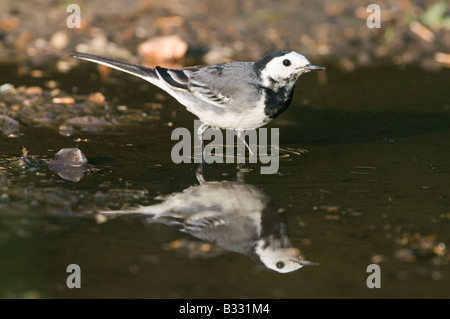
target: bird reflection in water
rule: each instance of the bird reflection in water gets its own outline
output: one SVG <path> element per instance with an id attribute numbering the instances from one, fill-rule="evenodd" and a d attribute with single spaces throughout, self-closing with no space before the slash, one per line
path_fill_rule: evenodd
<path id="1" fill-rule="evenodd" d="M 182 232 L 187 233 L 206 242 L 214 244 L 226 250 L 233 251 L 249 256 L 256 262 L 271 270 L 281 273 L 288 273 L 299 269 L 304 266 L 317 265 L 306 260 L 301 256 L 298 248 L 293 247 L 288 236 L 288 226 L 286 218 L 283 213 L 279 213 L 262 191 L 251 185 L 245 184 L 239 172 L 237 182 L 227 181 L 220 181 L 205 182 L 201 171 L 197 171 L 197 178 L 200 185 L 192 186 L 180 192 L 163 197 L 158 197 L 162 202 L 149 206 L 143 206 L 124 210 L 101 212 L 108 215 L 135 214 L 148 216 L 149 222 L 156 222 L 175 227 Z"/>

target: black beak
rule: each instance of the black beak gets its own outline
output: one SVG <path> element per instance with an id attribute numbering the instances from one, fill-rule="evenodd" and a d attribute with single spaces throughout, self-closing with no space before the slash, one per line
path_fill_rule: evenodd
<path id="1" fill-rule="evenodd" d="M 304 260 L 303 260 L 299 263 L 303 266 L 318 266 L 319 264 L 317 263 Z"/>
<path id="2" fill-rule="evenodd" d="M 309 64 L 309 65 L 305 67 L 308 71 L 323 70 L 327 69 L 326 68 L 322 66 L 311 64 Z"/>

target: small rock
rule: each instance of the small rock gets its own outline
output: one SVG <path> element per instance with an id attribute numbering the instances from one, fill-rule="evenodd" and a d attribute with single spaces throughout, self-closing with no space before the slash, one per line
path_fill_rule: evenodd
<path id="1" fill-rule="evenodd" d="M 107 221 L 107 217 L 105 215 L 101 214 L 96 214 L 95 217 L 96 223 L 99 224 L 105 223 Z"/>
<path id="2" fill-rule="evenodd" d="M 434 58 L 436 62 L 441 63 L 447 66 L 448 67 L 450 67 L 450 54 L 445 53 L 441 52 L 437 52 L 436 54 L 435 52 Z"/>
<path id="3" fill-rule="evenodd" d="M 44 83 L 44 84 L 47 88 L 52 89 L 56 89 L 58 85 L 58 83 L 54 80 L 50 80 Z"/>
<path id="4" fill-rule="evenodd" d="M 157 19 L 156 20 L 155 22 L 157 26 L 164 29 L 177 28 L 183 25 L 184 21 L 184 19 L 180 16 L 169 16 L 165 17 L 161 17 Z"/>
<path id="5" fill-rule="evenodd" d="M 339 206 L 333 205 L 321 205 L 320 204 L 319 209 L 324 210 L 328 213 L 335 213 L 339 212 L 340 208 Z"/>
<path id="6" fill-rule="evenodd" d="M 97 104 L 102 105 L 105 101 L 105 97 L 102 93 L 98 92 L 94 93 L 92 93 L 89 98 L 89 100 Z"/>
<path id="7" fill-rule="evenodd" d="M 66 48 L 69 43 L 69 38 L 67 34 L 63 31 L 58 31 L 51 36 L 50 40 L 50 44 L 55 48 L 59 50 Z"/>
<path id="8" fill-rule="evenodd" d="M 145 60 L 150 61 L 173 61 L 184 57 L 187 51 L 188 47 L 187 43 L 178 36 L 174 35 L 172 36 L 166 36 L 156 37 L 142 43 L 138 47 L 138 52 L 141 57 Z"/>
<path id="9" fill-rule="evenodd" d="M 44 72 L 41 70 L 36 69 L 31 71 L 30 72 L 30 76 L 34 78 L 42 78 L 44 76 Z"/>
<path id="10" fill-rule="evenodd" d="M 59 134 L 63 136 L 71 136 L 73 134 L 74 130 L 73 126 L 65 124 L 61 124 L 59 128 Z"/>
<path id="11" fill-rule="evenodd" d="M 110 124 L 112 123 L 107 121 L 107 120 L 90 115 L 85 116 L 70 118 L 61 126 L 67 127 L 65 128 L 79 129 L 85 132 L 96 132 L 100 130 L 104 126 L 112 125 Z"/>
<path id="12" fill-rule="evenodd" d="M 26 95 L 41 95 L 42 93 L 42 88 L 38 86 L 30 86 L 32 87 L 28 87 L 25 92 Z"/>
<path id="13" fill-rule="evenodd" d="M 408 248 L 401 248 L 394 252 L 394 257 L 398 260 L 404 262 L 414 262 L 416 261 L 416 257 L 413 250 Z"/>
<path id="14" fill-rule="evenodd" d="M 417 21 L 412 21 L 409 26 L 411 31 L 423 40 L 430 43 L 431 42 L 435 39 L 435 34 L 429 29 Z"/>
<path id="15" fill-rule="evenodd" d="M 52 102 L 56 104 L 73 104 L 75 103 L 75 99 L 71 97 L 56 97 L 52 99 Z"/>
<path id="16" fill-rule="evenodd" d="M 0 115 L 0 130 L 4 135 L 9 136 L 13 136 L 14 134 L 19 132 L 19 123 L 15 120 L 5 115 Z"/>
<path id="17" fill-rule="evenodd" d="M 55 159 L 58 163 L 70 166 L 79 166 L 86 165 L 87 163 L 87 159 L 83 153 L 77 148 L 64 148 L 59 151 L 59 152 L 55 154 Z"/>
<path id="18" fill-rule="evenodd" d="M 87 159 L 83 153 L 77 148 L 62 148 L 59 152 L 55 154 L 55 159 L 48 162 L 49 169 L 58 174 L 62 178 L 71 181 L 76 182 L 80 181 L 83 177 L 87 169 Z"/>
<path id="19" fill-rule="evenodd" d="M 15 92 L 15 88 L 12 84 L 6 83 L 0 86 L 0 94 L 7 94 L 11 93 L 14 94 Z"/>
<path id="20" fill-rule="evenodd" d="M 56 62 L 56 67 L 59 72 L 65 73 L 69 71 L 70 71 L 74 64 L 73 65 L 73 61 L 60 60 Z"/>
<path id="21" fill-rule="evenodd" d="M 233 54 L 233 50 L 231 48 L 227 47 L 215 47 L 212 49 L 207 53 L 203 56 L 203 59 L 206 64 L 213 64 L 218 63 L 227 62 L 231 61 L 231 58 Z"/>
<path id="22" fill-rule="evenodd" d="M 381 254 L 377 255 L 373 255 L 371 258 L 371 262 L 375 264 L 378 264 L 382 262 L 386 262 L 388 260 L 387 256 L 383 255 L 379 255 Z"/>
<path id="23" fill-rule="evenodd" d="M 0 20 L 0 29 L 5 31 L 9 31 L 16 30 L 20 25 L 20 18 L 17 16 L 12 16 L 14 17 L 5 18 Z"/>

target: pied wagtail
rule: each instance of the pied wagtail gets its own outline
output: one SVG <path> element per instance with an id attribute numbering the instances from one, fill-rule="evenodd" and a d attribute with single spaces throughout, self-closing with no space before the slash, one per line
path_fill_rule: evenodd
<path id="1" fill-rule="evenodd" d="M 317 265 L 316 263 L 305 260 L 299 249 L 293 246 L 288 235 L 288 222 L 286 216 L 278 211 L 277 206 L 259 189 L 240 180 L 236 182 L 228 181 L 205 181 L 202 175 L 196 174 L 200 185 L 191 186 L 179 192 L 164 196 L 157 197 L 161 202 L 148 206 L 130 207 L 119 210 L 110 210 L 96 211 L 104 216 L 114 217 L 127 216 L 143 217 L 150 223 L 159 223 L 174 227 L 180 231 L 189 234 L 206 242 L 212 243 L 224 249 L 237 252 L 248 256 L 257 263 L 262 265 L 267 269 L 281 273 L 286 273 L 295 271 L 305 266 Z M 234 200 L 223 200 L 231 197 Z"/>
<path id="2" fill-rule="evenodd" d="M 298 79 L 302 74 L 315 70 L 324 70 L 324 67 L 312 64 L 302 55 L 293 51 L 282 50 L 271 53 L 256 62 L 232 62 L 216 64 L 208 66 L 198 66 L 175 69 L 171 69 L 160 67 L 150 68 L 106 57 L 91 54 L 75 52 L 71 53 L 73 57 L 101 64 L 140 77 L 167 92 L 199 118 L 202 123 L 197 132 L 203 147 L 203 132 L 210 127 L 235 130 L 239 139 L 246 145 L 252 156 L 252 152 L 245 141 L 244 131 L 258 128 L 268 123 L 286 110 L 292 100 L 294 87 Z"/>

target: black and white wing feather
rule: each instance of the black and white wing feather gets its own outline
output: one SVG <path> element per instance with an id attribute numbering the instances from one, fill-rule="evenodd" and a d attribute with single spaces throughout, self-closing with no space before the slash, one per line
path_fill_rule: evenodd
<path id="1" fill-rule="evenodd" d="M 183 69 L 170 69 L 157 66 L 155 67 L 155 71 L 159 77 L 161 81 L 162 81 L 167 85 L 173 89 L 177 89 L 187 91 L 189 90 L 189 80 L 193 72 L 197 71 L 201 67 L 194 67 Z"/>

